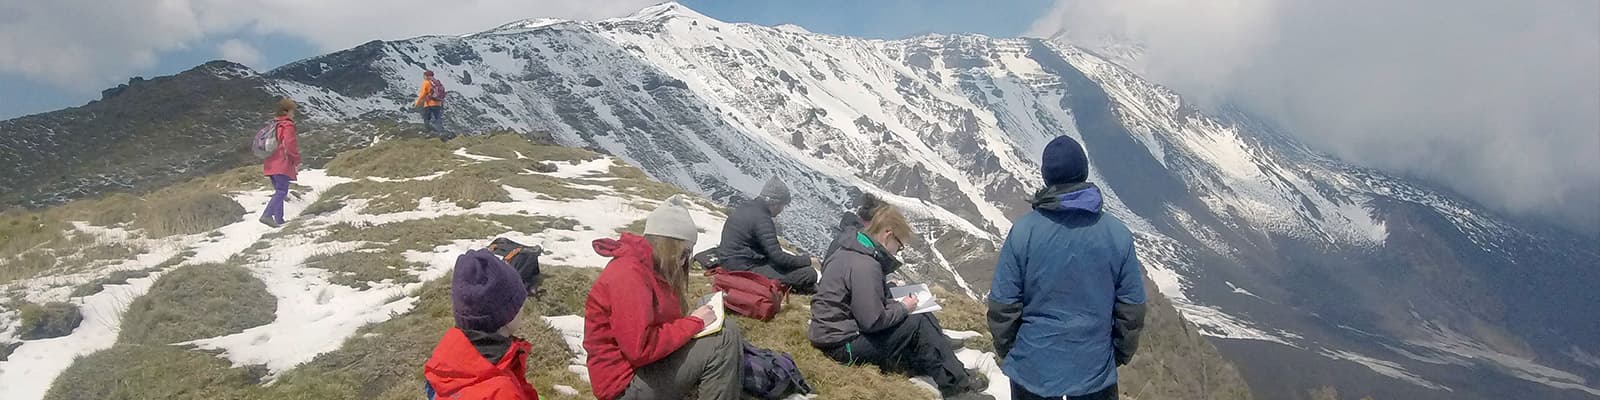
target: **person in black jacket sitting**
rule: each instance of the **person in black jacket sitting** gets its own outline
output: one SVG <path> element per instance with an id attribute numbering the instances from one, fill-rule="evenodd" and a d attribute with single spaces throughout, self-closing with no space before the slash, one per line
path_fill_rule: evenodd
<path id="1" fill-rule="evenodd" d="M 793 294 L 813 294 L 820 275 L 815 267 L 821 262 L 806 254 L 797 254 L 785 250 L 780 243 L 773 218 L 781 213 L 791 200 L 790 191 L 780 179 L 773 178 L 765 184 L 760 196 L 745 203 L 734 211 L 724 225 L 718 252 L 722 262 L 722 268 L 734 271 L 751 271 L 775 280 L 787 287 Z"/>

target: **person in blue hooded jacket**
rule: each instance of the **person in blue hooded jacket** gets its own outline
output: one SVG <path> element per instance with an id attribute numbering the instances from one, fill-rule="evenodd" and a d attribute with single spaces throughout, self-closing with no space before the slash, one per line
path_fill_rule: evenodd
<path id="1" fill-rule="evenodd" d="M 1043 153 L 1042 172 L 1046 185 L 1032 199 L 1033 210 L 1015 222 L 1001 250 L 988 300 L 988 321 L 1003 371 L 1011 380 L 1013 399 L 1117 400 L 1117 367 L 1128 363 L 1136 351 L 1144 317 L 1145 294 L 1141 269 L 1130 230 L 1116 217 L 1103 212 L 1101 192 L 1095 184 L 1087 182 L 1089 162 L 1081 145 L 1065 135 L 1050 142 Z"/>

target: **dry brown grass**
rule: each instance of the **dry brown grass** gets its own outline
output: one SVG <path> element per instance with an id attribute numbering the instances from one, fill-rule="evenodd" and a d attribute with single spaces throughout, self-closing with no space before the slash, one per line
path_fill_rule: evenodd
<path id="1" fill-rule="evenodd" d="M 329 279 L 330 283 L 362 289 L 368 289 L 371 283 L 378 283 L 386 280 L 396 283 L 413 283 L 418 281 L 417 277 L 411 273 L 427 267 L 420 263 L 407 261 L 399 252 L 375 249 L 361 249 L 339 253 L 314 255 L 305 261 L 304 266 L 310 268 L 316 268 L 329 271 L 332 275 Z"/>
<path id="2" fill-rule="evenodd" d="M 264 283 L 242 267 L 222 264 L 206 264 L 181 267 L 162 275 L 154 284 L 148 293 L 134 300 L 125 314 L 117 343 L 160 345 L 237 333 L 249 328 L 269 323 L 275 318 L 277 300 L 267 289 Z"/>
<path id="3" fill-rule="evenodd" d="M 134 225 L 154 237 L 194 234 L 216 229 L 242 220 L 245 211 L 242 206 L 220 192 L 207 190 L 190 190 L 186 188 L 174 188 L 148 196 L 144 206 L 133 221 Z"/>

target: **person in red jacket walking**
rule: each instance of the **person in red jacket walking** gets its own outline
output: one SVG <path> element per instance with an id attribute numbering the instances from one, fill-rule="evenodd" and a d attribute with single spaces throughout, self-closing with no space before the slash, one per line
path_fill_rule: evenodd
<path id="1" fill-rule="evenodd" d="M 458 257 L 451 282 L 452 309 L 456 326 L 445 332 L 423 369 L 432 398 L 458 400 L 538 400 L 538 393 L 526 379 L 526 363 L 531 347 L 530 343 L 511 335 L 520 320 L 519 313 L 527 295 L 519 275 L 499 257 L 486 250 L 472 250 Z"/>
<path id="2" fill-rule="evenodd" d="M 297 142 L 297 133 L 294 119 L 297 106 L 293 100 L 282 98 L 278 103 L 276 113 L 276 137 L 279 144 L 276 150 L 263 161 L 263 172 L 270 180 L 274 188 L 274 192 L 259 220 L 263 224 L 276 228 L 284 224 L 284 202 L 288 192 L 290 182 L 296 180 L 301 157 Z"/>
<path id="3" fill-rule="evenodd" d="M 741 398 L 743 367 L 743 338 L 737 326 L 729 320 L 719 333 L 697 339 L 692 337 L 715 321 L 715 313 L 708 307 L 702 306 L 689 315 L 686 294 L 689 262 L 698 233 L 682 197 L 675 196 L 650 214 L 646 221 L 644 237 L 625 232 L 620 239 L 599 239 L 592 243 L 598 254 L 612 258 L 593 285 L 586 302 L 584 347 L 594 395 L 601 400 L 628 399 L 680 399 L 689 397 L 691 389 L 698 388 L 697 398 L 701 400 L 737 400 Z"/>

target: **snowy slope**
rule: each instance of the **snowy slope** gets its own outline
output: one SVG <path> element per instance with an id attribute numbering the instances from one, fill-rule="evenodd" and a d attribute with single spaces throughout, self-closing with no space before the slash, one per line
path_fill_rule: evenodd
<path id="1" fill-rule="evenodd" d="M 1109 209 L 1139 233 L 1142 257 L 1159 289 L 1208 334 L 1318 348 L 1303 323 L 1387 328 L 1389 337 L 1422 340 L 1431 334 L 1404 327 L 1419 322 L 1485 326 L 1484 335 L 1515 335 L 1501 316 L 1451 312 L 1449 316 L 1423 317 L 1454 306 L 1417 295 L 1371 292 L 1373 316 L 1355 321 L 1321 321 L 1324 303 L 1284 307 L 1297 296 L 1289 285 L 1306 279 L 1298 261 L 1327 257 L 1382 265 L 1393 231 L 1411 228 L 1384 220 L 1393 204 L 1416 205 L 1439 216 L 1466 241 L 1509 262 L 1534 257 L 1508 250 L 1517 243 L 1549 242 L 1474 206 L 1432 189 L 1346 165 L 1246 123 L 1206 115 L 1185 104 L 1180 96 L 1090 52 L 1060 43 L 966 35 L 938 35 L 888 41 L 815 34 L 800 28 L 723 23 L 671 2 L 626 17 L 594 22 L 529 20 L 470 35 L 376 43 L 292 64 L 267 74 L 277 91 L 303 101 L 314 116 L 328 121 L 377 116 L 401 118 L 425 67 L 441 75 L 452 92 L 447 119 L 457 129 L 548 132 L 565 144 L 603 149 L 665 181 L 721 201 L 734 202 L 757 191 L 765 178 L 777 175 L 798 189 L 796 203 L 780 219 L 790 238 L 808 248 L 819 249 L 856 193 L 877 193 L 912 211 L 923 240 L 909 257 L 911 278 L 950 283 L 977 297 L 985 294 L 995 252 L 1014 215 L 1026 211 L 1025 198 L 1043 184 L 1036 171 L 1044 144 L 1055 136 L 1071 136 L 1085 143 L 1092 161 L 1091 179 L 1106 189 Z M 1356 351 L 1321 351 L 1323 356 L 1361 361 Z M 1360 279 L 1331 282 L 1365 292 Z M 1385 306 L 1394 302 L 1418 304 L 1409 310 Z M 1505 302 L 1491 293 L 1473 293 L 1492 302 Z M 1246 300 L 1232 298 L 1236 289 L 1252 293 Z M 362 83 L 328 82 L 331 75 Z"/>
<path id="2" fill-rule="evenodd" d="M 1176 94 L 1121 66 L 1137 58 L 1137 45 L 1106 53 L 1040 40 L 945 34 L 886 41 L 816 34 L 794 26 L 771 27 L 721 22 L 672 2 L 620 18 L 589 22 L 531 19 L 464 36 L 431 36 L 367 44 L 288 65 L 261 75 L 267 91 L 298 99 L 315 123 L 417 119 L 408 109 L 425 68 L 437 72 L 451 92 L 446 117 L 452 129 L 477 132 L 502 129 L 549 134 L 564 144 L 602 150 L 662 180 L 726 204 L 751 196 L 768 177 L 779 176 L 796 189 L 796 203 L 779 219 L 787 237 L 815 252 L 831 237 L 834 222 L 860 192 L 877 193 L 909 212 L 922 239 L 908 254 L 907 278 L 943 283 L 977 297 L 986 293 L 996 251 L 1015 216 L 1028 210 L 1026 199 L 1041 186 L 1037 159 L 1050 138 L 1069 135 L 1084 143 L 1092 161 L 1091 178 L 1107 193 L 1107 208 L 1137 232 L 1141 258 L 1154 285 L 1209 336 L 1272 343 L 1319 357 L 1348 360 L 1396 383 L 1423 387 L 1440 394 L 1471 392 L 1478 383 L 1462 377 L 1482 366 L 1512 380 L 1587 394 L 1600 372 L 1590 361 L 1600 329 L 1574 321 L 1600 319 L 1600 307 L 1582 286 L 1600 260 L 1592 245 L 1510 220 L 1430 186 L 1345 164 L 1246 121 L 1201 113 Z M 1420 359 L 1471 360 L 1453 371 Z M 1550 296 L 1523 296 L 1534 289 Z"/>

